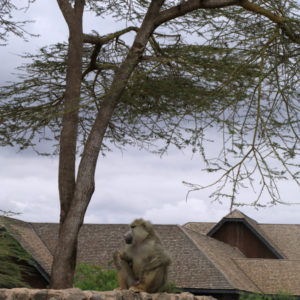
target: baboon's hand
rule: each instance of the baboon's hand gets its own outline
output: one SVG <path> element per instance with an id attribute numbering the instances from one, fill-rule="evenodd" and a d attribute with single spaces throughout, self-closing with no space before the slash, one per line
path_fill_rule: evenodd
<path id="1" fill-rule="evenodd" d="M 121 260 L 120 256 L 120 252 L 119 251 L 115 251 L 113 254 L 113 258 L 114 264 L 117 270 L 120 270 L 121 269 L 121 265 L 120 258 Z"/>

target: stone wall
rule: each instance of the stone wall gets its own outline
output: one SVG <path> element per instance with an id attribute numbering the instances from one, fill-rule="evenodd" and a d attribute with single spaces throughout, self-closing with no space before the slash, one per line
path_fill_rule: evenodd
<path id="1" fill-rule="evenodd" d="M 128 290 L 121 290 L 104 292 L 88 291 L 82 291 L 79 289 L 73 289 L 57 290 L 45 289 L 41 290 L 35 289 L 17 288 L 12 289 L 0 289 L 0 300 L 214 300 L 215 298 L 207 296 L 195 296 L 189 293 L 173 294 L 162 293 L 150 294 L 130 291 Z"/>

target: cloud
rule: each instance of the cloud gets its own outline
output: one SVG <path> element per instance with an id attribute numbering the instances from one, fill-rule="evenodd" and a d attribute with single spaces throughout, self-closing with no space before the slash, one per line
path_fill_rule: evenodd
<path id="1" fill-rule="evenodd" d="M 205 200 L 194 198 L 190 198 L 185 201 L 180 201 L 173 204 L 162 204 L 161 207 L 148 210 L 145 214 L 143 218 L 150 220 L 154 223 L 171 224 L 184 224 L 188 222 L 217 222 L 224 216 L 228 213 L 228 211 L 225 206 L 222 206 L 215 203 L 211 203 L 209 200 Z"/>
<path id="2" fill-rule="evenodd" d="M 224 200 L 223 204 L 211 201 L 208 191 L 192 192 L 186 201 L 187 188 L 182 184 L 182 180 L 188 180 L 205 184 L 209 183 L 211 179 L 202 171 L 203 163 L 200 157 L 195 156 L 191 161 L 191 155 L 176 150 L 172 151 L 166 156 L 162 158 L 149 153 L 128 148 L 123 154 L 118 151 L 108 153 L 106 157 L 99 159 L 95 177 L 96 189 L 86 214 L 85 223 L 128 223 L 137 218 L 142 217 L 155 223 L 168 224 L 183 224 L 190 221 L 209 222 L 216 222 L 229 212 L 229 203 Z M 33 222 L 59 222 L 59 203 L 57 181 L 58 157 L 43 157 L 13 152 L 11 148 L 0 149 L 0 210 L 10 210 L 23 213 L 17 218 Z M 299 223 L 300 206 L 279 206 L 257 210 L 250 207 L 240 207 L 242 211 L 259 222 L 268 223 Z M 288 182 L 281 182 L 282 196 L 292 202 L 297 200 L 298 187 Z M 240 201 L 253 200 L 255 194 L 246 190 L 239 194 Z"/>
<path id="3" fill-rule="evenodd" d="M 45 221 L 57 221 L 57 217 L 59 213 L 59 207 L 57 183 L 57 160 L 43 157 L 29 157 L 11 153 L 10 155 L 4 154 L 1 150 L 0 155 L 0 163 L 2 171 L 0 171 L 0 209 L 8 211 L 8 210 L 23 213 L 18 217 L 25 220 L 38 222 Z"/>

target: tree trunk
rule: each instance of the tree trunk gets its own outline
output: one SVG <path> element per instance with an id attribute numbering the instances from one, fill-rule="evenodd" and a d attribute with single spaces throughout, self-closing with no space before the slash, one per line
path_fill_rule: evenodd
<path id="1" fill-rule="evenodd" d="M 123 92 L 132 73 L 139 60 L 154 29 L 154 20 L 158 13 L 164 0 L 152 1 L 141 27 L 137 34 L 134 42 L 125 60 L 116 75 L 111 86 L 110 91 L 104 100 L 85 146 L 83 154 L 78 171 L 77 179 L 75 184 L 75 159 L 78 117 L 78 109 L 80 94 L 80 85 L 82 61 L 82 30 L 81 26 L 82 18 L 74 23 L 74 14 L 68 17 L 71 10 L 62 6 L 66 4 L 64 0 L 58 0 L 70 30 L 66 86 L 65 103 L 65 111 L 63 119 L 63 127 L 61 135 L 60 147 L 59 185 L 61 209 L 61 215 L 58 240 L 53 262 L 50 287 L 55 289 L 68 288 L 72 287 L 75 269 L 78 238 L 79 231 L 83 223 L 84 216 L 94 190 L 94 178 L 97 161 L 106 129 L 116 106 L 121 97 Z"/>
<path id="2" fill-rule="evenodd" d="M 84 4 L 84 0 L 76 0 L 73 9 L 68 0 L 58 0 L 59 6 L 69 27 L 69 39 L 68 56 L 66 78 L 66 89 L 64 97 L 64 111 L 60 141 L 59 170 L 60 219 L 58 242 L 54 256 L 52 267 L 50 287 L 56 289 L 72 287 L 75 268 L 77 243 L 77 239 L 72 238 L 73 234 L 68 233 L 74 229 L 70 227 L 70 222 L 66 222 L 73 216 L 66 217 L 70 214 L 70 209 L 75 189 L 75 171 L 76 149 L 78 122 L 78 115 L 80 100 L 80 91 L 82 71 L 82 54 L 83 42 L 82 19 Z M 71 253 L 65 249 L 72 249 Z"/>

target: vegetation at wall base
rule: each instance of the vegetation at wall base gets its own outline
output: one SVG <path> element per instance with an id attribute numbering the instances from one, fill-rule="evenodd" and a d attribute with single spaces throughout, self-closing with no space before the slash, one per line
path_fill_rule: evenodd
<path id="1" fill-rule="evenodd" d="M 159 292 L 163 292 L 168 293 L 176 294 L 184 292 L 185 291 L 178 287 L 177 287 L 175 283 L 173 282 L 167 282 L 159 291 Z"/>
<path id="2" fill-rule="evenodd" d="M 96 264 L 89 264 L 82 262 L 76 267 L 76 271 L 74 279 L 74 287 L 84 290 L 107 291 L 112 290 L 118 287 L 118 283 L 116 278 L 116 274 L 115 270 L 103 270 L 102 267 Z"/>
<path id="3" fill-rule="evenodd" d="M 113 290 L 118 287 L 118 284 L 115 270 L 104 270 L 100 265 L 94 264 L 89 264 L 82 262 L 76 267 L 76 271 L 74 279 L 74 287 L 79 288 L 82 290 L 107 291 Z M 161 289 L 160 292 L 171 293 L 180 293 L 184 291 L 177 287 L 175 283 L 171 282 L 167 282 Z"/>

